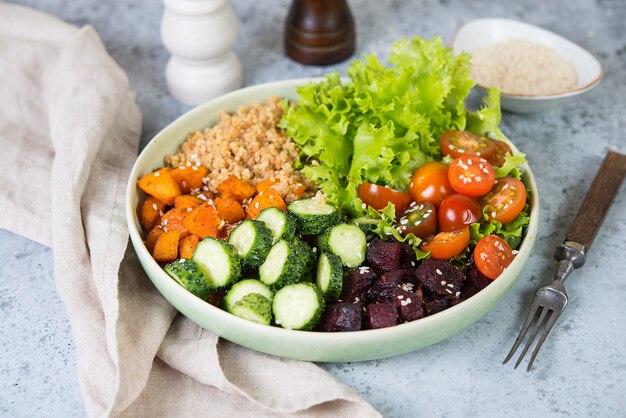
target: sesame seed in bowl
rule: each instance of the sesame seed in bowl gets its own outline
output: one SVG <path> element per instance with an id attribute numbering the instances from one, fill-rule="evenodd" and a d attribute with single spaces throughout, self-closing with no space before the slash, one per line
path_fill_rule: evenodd
<path id="1" fill-rule="evenodd" d="M 492 18 L 471 21 L 459 29 L 454 38 L 452 47 L 455 54 L 466 52 L 473 55 L 471 75 L 481 90 L 491 87 L 498 87 L 501 92 L 501 108 L 516 113 L 532 113 L 556 107 L 566 101 L 590 90 L 601 82 L 604 74 L 602 67 L 596 58 L 580 46 L 557 34 L 530 24 L 513 20 Z"/>

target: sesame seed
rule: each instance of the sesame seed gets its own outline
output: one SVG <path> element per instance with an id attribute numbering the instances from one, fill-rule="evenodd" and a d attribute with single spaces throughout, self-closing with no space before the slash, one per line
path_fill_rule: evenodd
<path id="1" fill-rule="evenodd" d="M 495 218 L 496 217 L 496 213 L 494 210 L 491 214 L 491 216 Z"/>
<path id="2" fill-rule="evenodd" d="M 447 286 L 451 288 L 455 287 L 454 286 L 454 284 L 450 283 L 448 283 Z"/>
<path id="3" fill-rule="evenodd" d="M 192 170 L 195 171 L 197 171 L 198 167 L 196 166 L 192 166 Z"/>
<path id="4" fill-rule="evenodd" d="M 190 207 L 188 208 L 187 209 L 187 213 L 190 213 L 194 210 Z"/>
<path id="5" fill-rule="evenodd" d="M 362 205 L 361 205 L 363 209 L 366 209 L 367 207 L 366 203 L 362 203 Z"/>
<path id="6" fill-rule="evenodd" d="M 444 280 L 443 280 L 439 283 L 443 286 L 445 286 L 447 282 Z"/>
<path id="7" fill-rule="evenodd" d="M 152 205 L 153 210 L 157 211 L 158 209 L 157 205 L 154 203 Z"/>
<path id="8" fill-rule="evenodd" d="M 404 295 L 398 295 L 397 298 L 398 299 L 400 300 L 404 298 Z"/>
<path id="9" fill-rule="evenodd" d="M 406 218 L 402 218 L 400 221 L 400 223 L 403 225 L 405 225 L 410 221 Z"/>
<path id="10" fill-rule="evenodd" d="M 160 173 L 159 172 L 155 172 L 154 175 L 154 177 L 156 177 L 160 176 Z"/>
<path id="11" fill-rule="evenodd" d="M 447 293 L 452 294 L 453 292 L 449 289 L 445 288 L 447 289 L 445 289 Z"/>
<path id="12" fill-rule="evenodd" d="M 161 218 L 164 214 L 165 213 L 161 210 L 159 210 L 159 215 Z"/>
<path id="13" fill-rule="evenodd" d="M 456 297 L 458 298 L 460 296 L 461 292 L 459 291 L 458 290 L 455 294 Z"/>
<path id="14" fill-rule="evenodd" d="M 442 275 L 442 273 L 440 269 L 436 269 L 436 273 L 439 275 Z"/>
<path id="15" fill-rule="evenodd" d="M 475 180 L 480 182 L 481 181 L 481 177 L 479 176 L 477 176 L 476 175 Z"/>
<path id="16" fill-rule="evenodd" d="M 168 219 L 165 219 L 162 223 L 164 226 L 167 225 L 168 221 Z"/>
<path id="17" fill-rule="evenodd" d="M 512 254 L 515 255 L 516 255 L 520 252 L 517 250 L 512 250 Z"/>
<path id="18" fill-rule="evenodd" d="M 468 167 L 470 165 L 472 165 L 472 160 L 470 159 L 468 159 L 467 163 Z"/>
<path id="19" fill-rule="evenodd" d="M 254 204 L 255 209 L 258 209 L 260 206 L 259 202 L 255 202 L 255 206 Z"/>
<path id="20" fill-rule="evenodd" d="M 416 264 L 415 261 L 411 261 L 411 266 L 415 267 Z"/>

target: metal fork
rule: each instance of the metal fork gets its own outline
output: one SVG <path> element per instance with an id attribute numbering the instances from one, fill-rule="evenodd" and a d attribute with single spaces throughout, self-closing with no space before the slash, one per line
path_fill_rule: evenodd
<path id="1" fill-rule="evenodd" d="M 540 349 L 555 323 L 567 305 L 568 299 L 563 283 L 573 270 L 583 266 L 586 259 L 586 254 L 599 228 L 626 173 L 626 156 L 615 152 L 609 151 L 605 157 L 595 177 L 571 226 L 564 243 L 557 248 L 555 258 L 558 262 L 558 268 L 555 279 L 550 283 L 537 289 L 530 308 L 528 316 L 511 350 L 502 364 L 507 363 L 513 356 L 519 347 L 530 327 L 534 323 L 531 333 L 514 367 L 517 368 L 531 346 L 540 329 L 544 328 L 532 354 L 526 370 L 529 372 Z"/>

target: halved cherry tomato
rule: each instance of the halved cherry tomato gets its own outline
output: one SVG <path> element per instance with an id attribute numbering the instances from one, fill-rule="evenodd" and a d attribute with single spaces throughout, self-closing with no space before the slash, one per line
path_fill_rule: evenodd
<path id="1" fill-rule="evenodd" d="M 421 203 L 412 202 L 407 209 L 398 220 L 396 227 L 401 234 L 404 235 L 411 233 L 422 239 L 427 237 L 435 233 L 437 225 L 436 207 L 430 202 L 419 202 Z"/>
<path id="2" fill-rule="evenodd" d="M 482 209 L 480 205 L 474 198 L 455 193 L 448 196 L 443 200 L 438 211 L 439 230 L 448 232 L 461 229 L 480 220 L 482 213 Z"/>
<path id="3" fill-rule="evenodd" d="M 381 210 L 385 208 L 390 201 L 395 207 L 396 213 L 400 213 L 405 210 L 405 209 L 412 200 L 409 194 L 392 189 L 391 188 L 370 183 L 363 183 L 358 186 L 358 196 L 363 202 L 377 210 Z"/>
<path id="4" fill-rule="evenodd" d="M 481 202 L 484 209 L 488 216 L 488 219 L 497 221 L 503 224 L 507 224 L 515 219 L 523 209 L 526 202 L 526 190 L 524 185 L 520 180 L 510 177 L 504 177 L 496 179 L 492 189 L 486 195 L 481 198 Z"/>
<path id="5" fill-rule="evenodd" d="M 476 266 L 483 275 L 493 280 L 500 276 L 507 266 L 508 267 L 515 257 L 511 248 L 506 241 L 495 235 L 490 235 L 481 239 L 477 244 L 474 250 L 474 261 Z"/>
<path id="6" fill-rule="evenodd" d="M 501 167 L 505 161 L 505 157 L 506 153 L 512 154 L 512 150 L 508 144 L 502 141 L 497 140 L 493 140 L 494 148 L 494 153 L 488 158 L 486 158 L 489 162 L 495 166 Z"/>
<path id="7" fill-rule="evenodd" d="M 484 158 L 472 155 L 456 158 L 451 164 L 448 173 L 449 183 L 456 192 L 469 196 L 476 197 L 484 195 L 491 190 L 495 179 L 495 173 L 491 164 Z"/>
<path id="8" fill-rule="evenodd" d="M 461 253 L 467 246 L 470 240 L 469 226 L 462 229 L 450 232 L 440 232 L 436 235 L 430 237 L 420 244 L 420 248 L 424 251 L 430 252 L 430 257 L 437 259 L 449 259 Z"/>
<path id="9" fill-rule="evenodd" d="M 469 131 L 461 131 L 451 130 L 443 133 L 440 140 L 440 144 L 441 150 L 444 155 L 449 155 L 453 158 L 457 158 L 464 155 L 477 155 L 487 159 L 494 153 L 495 148 L 492 140 L 489 139 Z"/>
<path id="10" fill-rule="evenodd" d="M 415 172 L 409 185 L 409 193 L 415 202 L 432 202 L 437 208 L 446 196 L 454 192 L 450 184 L 448 177 L 448 168 L 445 164 L 438 162 L 430 162 L 418 168 Z"/>

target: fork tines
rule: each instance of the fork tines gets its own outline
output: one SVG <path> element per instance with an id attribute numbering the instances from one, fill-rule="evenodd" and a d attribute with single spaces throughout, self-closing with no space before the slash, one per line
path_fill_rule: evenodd
<path id="1" fill-rule="evenodd" d="M 540 306 L 536 296 L 529 310 L 528 316 L 511 350 L 503 362 L 504 365 L 511 359 L 520 345 L 532 323 L 535 324 L 521 354 L 514 367 L 516 369 L 523 359 L 534 340 L 540 328 L 543 327 L 543 331 L 540 338 L 535 347 L 527 367 L 527 371 L 530 371 L 533 363 L 542 345 L 554 324 L 563 310 L 555 310 Z"/>

